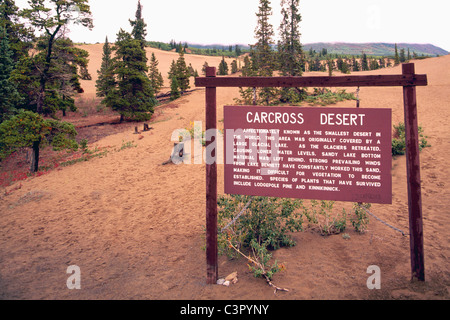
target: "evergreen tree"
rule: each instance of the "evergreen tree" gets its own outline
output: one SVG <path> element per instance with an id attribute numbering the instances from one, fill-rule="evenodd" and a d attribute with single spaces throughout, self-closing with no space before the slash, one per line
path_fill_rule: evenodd
<path id="1" fill-rule="evenodd" d="M 111 106 L 113 110 L 118 112 L 121 117 L 121 121 L 128 119 L 143 121 L 150 119 L 154 111 L 154 107 L 157 103 L 151 83 L 147 75 L 148 70 L 146 52 L 141 46 L 142 42 L 133 38 L 130 34 L 121 29 L 117 36 L 117 40 L 114 47 L 115 55 L 113 70 L 117 83 L 115 87 L 105 97 L 104 102 L 107 106 Z"/>
<path id="2" fill-rule="evenodd" d="M 48 79 L 46 87 L 46 93 L 44 103 L 45 107 L 44 109 L 45 113 L 53 115 L 60 109 L 65 117 L 67 110 L 76 111 L 75 101 L 73 97 L 77 93 L 83 92 L 81 86 L 80 79 L 90 81 L 91 77 L 87 70 L 88 60 L 89 53 L 85 50 L 75 47 L 74 43 L 69 39 L 65 38 L 59 38 L 54 44 L 53 62 L 48 74 Z M 48 42 L 44 39 L 42 45 L 44 45 Z"/>
<path id="3" fill-rule="evenodd" d="M 97 71 L 98 75 L 98 78 L 96 82 L 97 93 L 95 94 L 99 97 L 106 97 L 108 94 L 116 84 L 115 78 L 113 72 L 113 65 L 112 52 L 111 47 L 108 41 L 108 37 L 106 37 L 103 49 L 102 61 L 101 65 L 100 70 Z"/>
<path id="4" fill-rule="evenodd" d="M 399 57 L 400 63 L 402 63 L 406 62 L 405 50 L 403 47 L 400 51 L 400 53 Z"/>
<path id="5" fill-rule="evenodd" d="M 358 72 L 356 71 L 360 71 L 360 67 L 358 61 L 355 57 L 354 55 L 352 58 L 352 70 Z"/>
<path id="6" fill-rule="evenodd" d="M 13 53 L 10 49 L 9 45 L 8 36 L 5 29 L 0 26 L 0 123 L 16 113 L 16 108 L 22 99 L 17 90 L 17 86 L 11 79 L 11 74 L 14 68 L 14 63 L 12 57 Z"/>
<path id="7" fill-rule="evenodd" d="M 273 36 L 274 36 L 273 26 L 270 24 L 269 20 L 272 14 L 272 10 L 269 0 L 260 0 L 259 9 L 258 13 L 256 14 L 257 18 L 257 26 L 255 30 L 255 37 L 257 40 L 256 44 L 252 46 L 252 58 L 255 70 L 258 70 L 258 76 L 272 76 L 275 64 L 274 55 L 272 48 L 274 44 Z"/>
<path id="8" fill-rule="evenodd" d="M 44 108 L 47 82 L 49 78 L 50 69 L 52 68 L 53 56 L 53 51 L 56 40 L 59 38 L 60 34 L 69 23 L 74 20 L 75 11 L 73 9 L 74 5 L 80 9 L 76 11 L 78 24 L 92 29 L 93 25 L 91 16 L 90 7 L 87 0 L 68 0 L 64 1 L 58 0 L 50 0 L 45 2 L 41 0 L 28 0 L 29 8 L 23 10 L 21 14 L 24 18 L 28 19 L 32 26 L 37 29 L 45 31 L 45 47 L 40 51 L 44 53 L 41 63 L 43 67 L 39 69 L 39 92 L 36 103 L 36 111 L 40 114 L 44 113 Z"/>
<path id="9" fill-rule="evenodd" d="M 341 67 L 340 71 L 345 74 L 349 74 L 350 72 L 350 67 L 347 61 L 342 61 L 341 66 Z"/>
<path id="10" fill-rule="evenodd" d="M 299 0 L 281 0 L 282 10 L 282 16 L 283 18 L 279 29 L 281 39 L 278 44 L 279 60 L 280 72 L 285 76 L 301 76 L 304 66 L 302 46 L 300 42 L 300 36 L 299 25 L 301 21 L 301 16 L 298 9 L 299 5 Z"/>
<path id="11" fill-rule="evenodd" d="M 218 71 L 218 75 L 228 75 L 228 66 L 227 62 L 226 62 L 224 57 L 222 57 L 222 60 L 219 65 Z"/>
<path id="12" fill-rule="evenodd" d="M 209 67 L 208 63 L 206 60 L 202 67 L 202 74 L 205 75 L 206 75 L 206 68 Z"/>
<path id="13" fill-rule="evenodd" d="M 236 45 L 235 47 L 235 51 L 236 57 L 239 57 L 242 53 L 241 49 L 240 49 L 239 45 Z"/>
<path id="14" fill-rule="evenodd" d="M 176 63 L 175 73 L 179 86 L 181 93 L 182 94 L 187 91 L 190 87 L 190 75 L 189 70 L 186 64 L 186 63 L 183 50 L 179 53 L 179 57 Z"/>
<path id="15" fill-rule="evenodd" d="M 32 49 L 32 43 L 34 39 L 33 31 L 29 28 L 25 27 L 24 23 L 20 20 L 19 9 L 15 4 L 14 0 L 0 0 L 0 26 L 5 30 L 8 35 L 9 46 L 12 53 L 12 58 L 14 62 L 18 62 L 21 58 L 28 57 L 28 52 L 31 47 Z"/>
<path id="16" fill-rule="evenodd" d="M 370 70 L 369 68 L 369 64 L 367 56 L 364 52 L 362 55 L 361 63 L 361 67 L 362 71 L 366 71 Z"/>
<path id="17" fill-rule="evenodd" d="M 375 70 L 379 69 L 379 65 L 377 60 L 376 59 L 372 59 L 370 62 L 370 70 Z"/>
<path id="18" fill-rule="evenodd" d="M 176 64 L 175 60 L 172 60 L 169 70 L 168 75 L 169 79 L 173 79 L 171 78 L 176 77 L 177 72 L 176 69 Z"/>
<path id="19" fill-rule="evenodd" d="M 59 110 L 63 110 L 63 117 L 67 110 L 76 111 L 75 103 L 73 96 L 84 91 L 81 87 L 80 79 L 87 80 L 92 79 L 87 70 L 88 60 L 89 53 L 85 50 L 75 47 L 74 43 L 69 39 L 61 37 L 53 42 L 52 46 L 51 63 L 46 73 L 42 105 L 40 113 L 54 117 Z M 17 86 L 19 92 L 23 98 L 22 102 L 19 107 L 27 110 L 38 111 L 38 103 L 42 97 L 42 75 L 46 65 L 48 37 L 44 35 L 38 38 L 35 43 L 34 52 L 31 57 L 24 57 L 19 60 L 16 67 L 11 76 Z"/>
<path id="20" fill-rule="evenodd" d="M 395 44 L 395 51 L 394 66 L 396 66 L 400 64 L 400 60 L 398 52 L 397 44 Z"/>
<path id="21" fill-rule="evenodd" d="M 146 29 L 147 25 L 142 17 L 142 6 L 140 0 L 138 2 L 136 13 L 135 16 L 136 20 L 132 20 L 130 19 L 129 21 L 132 27 L 133 28 L 131 33 L 134 39 L 140 41 L 143 48 L 146 46 L 146 39 L 147 33 Z"/>
<path id="22" fill-rule="evenodd" d="M 231 73 L 233 74 L 238 72 L 238 65 L 236 60 L 233 60 L 231 64 Z"/>
<path id="23" fill-rule="evenodd" d="M 155 92 L 156 95 L 161 89 L 164 84 L 164 80 L 162 75 L 158 68 L 159 63 L 154 53 L 152 53 L 150 64 L 149 78 L 151 83 L 151 85 Z"/>
<path id="24" fill-rule="evenodd" d="M 170 98 L 172 101 L 177 99 L 181 97 L 181 93 L 179 89 L 179 83 L 177 77 L 174 76 L 170 78 L 171 85 Z"/>
<path id="25" fill-rule="evenodd" d="M 335 68 L 335 64 L 333 60 L 333 59 L 330 58 L 327 60 L 328 74 L 330 77 L 333 75 L 333 71 Z"/>
<path id="26" fill-rule="evenodd" d="M 273 36 L 274 36 L 273 26 L 270 24 L 269 20 L 272 14 L 272 10 L 269 0 L 260 0 L 257 15 L 257 26 L 255 30 L 255 37 L 257 41 L 255 45 L 251 46 L 252 66 L 256 76 L 271 77 L 275 68 L 275 56 L 272 47 L 274 44 Z M 263 88 L 258 90 L 258 102 L 268 105 L 272 103 L 277 93 L 276 88 Z"/>

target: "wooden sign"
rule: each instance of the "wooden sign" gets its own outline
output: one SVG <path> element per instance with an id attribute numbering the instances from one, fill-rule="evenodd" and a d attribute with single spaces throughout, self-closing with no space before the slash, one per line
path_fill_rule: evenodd
<path id="1" fill-rule="evenodd" d="M 404 114 L 405 122 L 406 150 L 408 196 L 411 268 L 412 279 L 425 280 L 422 206 L 419 149 L 418 119 L 416 86 L 428 86 L 427 75 L 415 74 L 415 67 L 413 63 L 402 64 L 402 74 L 396 75 L 362 75 L 331 77 L 319 77 L 315 76 L 305 77 L 216 77 L 216 67 L 206 67 L 206 77 L 194 79 L 196 87 L 205 87 L 206 131 L 216 129 L 217 121 L 217 87 L 223 87 L 306 87 L 382 87 L 386 86 L 403 87 Z M 207 284 L 215 284 L 218 277 L 217 217 L 217 164 L 214 160 L 212 163 L 206 163 L 206 243 Z M 216 149 L 217 143 L 215 139 L 206 141 L 207 148 Z M 336 117 L 335 120 L 344 122 L 353 118 Z"/>
<path id="2" fill-rule="evenodd" d="M 225 193 L 230 194 L 309 199 L 392 204 L 392 181 L 391 172 L 392 156 L 391 133 L 391 109 L 379 109 L 288 107 L 224 106 L 225 148 Z"/>

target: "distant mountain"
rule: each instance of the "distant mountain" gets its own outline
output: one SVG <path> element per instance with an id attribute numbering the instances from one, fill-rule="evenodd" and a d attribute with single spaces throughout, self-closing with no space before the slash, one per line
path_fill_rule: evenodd
<path id="1" fill-rule="evenodd" d="M 340 54 L 359 55 L 364 52 L 368 55 L 381 56 L 393 56 L 395 53 L 395 43 L 326 43 L 320 42 L 318 43 L 302 44 L 305 51 L 312 49 L 319 53 L 323 49 L 327 49 L 328 54 Z M 430 44 L 421 44 L 399 43 L 397 45 L 399 51 L 404 48 L 406 53 L 409 47 L 411 55 L 415 52 L 419 56 L 423 55 L 428 56 L 446 55 L 450 53 L 443 49 Z"/>

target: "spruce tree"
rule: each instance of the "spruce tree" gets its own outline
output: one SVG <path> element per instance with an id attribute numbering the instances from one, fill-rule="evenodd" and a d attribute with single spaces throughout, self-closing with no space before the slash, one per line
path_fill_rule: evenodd
<path id="1" fill-rule="evenodd" d="M 405 50 L 403 47 L 400 51 L 400 53 L 399 57 L 400 63 L 402 63 L 406 62 Z"/>
<path id="2" fill-rule="evenodd" d="M 117 82 L 116 86 L 109 92 L 105 98 L 105 104 L 112 107 L 113 110 L 118 112 L 121 116 L 120 120 L 130 119 L 132 120 L 145 121 L 150 119 L 154 111 L 154 107 L 157 103 L 151 83 L 147 75 L 148 70 L 146 53 L 142 46 L 140 40 L 133 39 L 130 34 L 121 29 L 117 36 L 117 40 L 114 47 L 116 57 L 114 63 L 113 72 Z"/>
<path id="3" fill-rule="evenodd" d="M 146 29 L 147 25 L 144 20 L 142 16 L 142 6 L 140 0 L 138 2 L 136 13 L 135 16 L 136 20 L 129 20 L 130 23 L 133 28 L 131 33 L 134 39 L 140 41 L 143 49 L 146 45 L 146 41 L 145 39 L 147 35 L 147 33 Z"/>
<path id="4" fill-rule="evenodd" d="M 176 76 L 172 76 L 170 79 L 171 84 L 170 99 L 172 101 L 177 99 L 181 97 L 181 93 L 179 89 L 179 84 L 178 80 Z"/>
<path id="5" fill-rule="evenodd" d="M 176 76 L 181 93 L 182 94 L 187 91 L 190 87 L 190 75 L 189 70 L 186 64 L 183 51 L 179 52 L 179 58 L 177 59 L 175 71 Z"/>
<path id="6" fill-rule="evenodd" d="M 51 0 L 47 1 L 37 0 L 28 0 L 29 8 L 25 9 L 21 12 L 22 17 L 29 20 L 30 24 L 36 29 L 45 31 L 43 38 L 43 47 L 39 49 L 43 54 L 41 62 L 42 66 L 39 70 L 39 93 L 36 102 L 36 111 L 40 114 L 46 113 L 44 109 L 47 83 L 50 78 L 50 70 L 54 61 L 53 52 L 55 42 L 59 39 L 65 28 L 74 19 L 74 15 L 77 15 L 78 24 L 89 29 L 93 29 L 93 23 L 91 15 L 90 7 L 87 0 Z M 76 13 L 73 9 L 74 5 L 79 8 Z"/>
<path id="7" fill-rule="evenodd" d="M 231 64 L 231 73 L 233 74 L 238 72 L 238 65 L 236 60 L 233 60 Z"/>
<path id="8" fill-rule="evenodd" d="M 222 59 L 219 65 L 218 71 L 218 75 L 228 75 L 228 66 L 227 62 L 226 62 L 224 57 L 222 57 Z"/>
<path id="9" fill-rule="evenodd" d="M 17 90 L 17 86 L 11 79 L 11 74 L 14 68 L 14 63 L 12 57 L 13 53 L 9 45 L 8 36 L 5 29 L 0 26 L 0 123 L 7 119 L 11 116 L 17 111 L 17 107 L 21 100 L 22 99 Z"/>
<path id="10" fill-rule="evenodd" d="M 269 20 L 272 14 L 271 4 L 269 0 L 260 0 L 257 15 L 257 26 L 255 30 L 256 45 L 251 46 L 252 66 L 255 76 L 268 77 L 272 77 L 276 65 L 275 54 L 272 49 L 272 47 L 275 43 L 273 39 L 274 33 L 273 28 Z M 257 103 L 260 103 L 268 105 L 273 104 L 278 93 L 276 88 L 262 88 L 257 90 L 258 94 Z"/>
<path id="11" fill-rule="evenodd" d="M 151 85 L 156 94 L 159 92 L 164 84 L 164 80 L 162 75 L 158 68 L 159 63 L 154 53 L 152 53 L 150 64 L 149 78 L 151 83 Z"/>
<path id="12" fill-rule="evenodd" d="M 111 47 L 108 40 L 108 37 L 106 37 L 103 47 L 102 63 L 101 64 L 100 70 L 97 71 L 98 75 L 98 78 L 96 82 L 97 93 L 95 94 L 99 97 L 106 97 L 110 91 L 114 87 L 116 83 L 113 72 L 113 63 L 112 52 Z"/>
<path id="13" fill-rule="evenodd" d="M 206 68 L 210 67 L 209 66 L 207 61 L 206 60 L 202 67 L 202 74 L 205 75 L 206 75 Z"/>
<path id="14" fill-rule="evenodd" d="M 397 44 L 395 44 L 395 50 L 394 65 L 396 66 L 400 64 L 400 60 L 398 52 Z"/>
<path id="15" fill-rule="evenodd" d="M 352 70 L 355 71 L 360 71 L 360 69 L 358 61 L 355 57 L 354 55 L 352 58 Z"/>
<path id="16" fill-rule="evenodd" d="M 46 88 L 45 105 L 44 111 L 49 114 L 54 115 L 58 110 L 62 110 L 64 117 L 67 110 L 76 111 L 75 101 L 73 97 L 77 93 L 83 92 L 81 86 L 80 79 L 90 81 L 91 77 L 87 70 L 88 60 L 89 53 L 85 50 L 75 47 L 74 43 L 69 38 L 59 38 L 54 44 L 53 64 L 49 72 L 49 77 Z"/>
<path id="17" fill-rule="evenodd" d="M 15 4 L 15 0 L 0 0 L 0 26 L 3 27 L 8 35 L 9 46 L 12 53 L 12 58 L 14 62 L 18 62 L 22 58 L 28 57 L 28 53 L 34 39 L 34 36 L 31 28 L 27 28 L 24 23 L 20 19 L 19 8 Z"/>
<path id="18" fill-rule="evenodd" d="M 282 10 L 282 16 L 283 18 L 279 28 L 281 39 L 278 44 L 279 60 L 279 68 L 283 76 L 301 76 L 304 66 L 302 46 L 300 42 L 300 36 L 299 25 L 301 21 L 301 16 L 299 12 L 299 0 L 281 0 Z"/>
<path id="19" fill-rule="evenodd" d="M 273 36 L 274 36 L 273 26 L 270 24 L 269 20 L 272 14 L 272 10 L 269 0 L 260 0 L 257 16 L 257 26 L 255 30 L 255 37 L 257 41 L 255 45 L 252 48 L 252 58 L 255 69 L 258 70 L 258 75 L 268 77 L 272 76 L 275 67 L 274 54 L 272 47 L 274 44 Z"/>
<path id="20" fill-rule="evenodd" d="M 367 56 L 364 52 L 362 55 L 361 66 L 362 71 L 366 71 L 370 70 L 369 68 L 369 64 Z"/>
<path id="21" fill-rule="evenodd" d="M 178 78 L 178 75 L 177 64 L 175 60 L 172 60 L 168 75 L 169 75 L 170 85 L 171 90 L 170 91 L 170 98 L 172 101 L 177 99 L 181 97 L 180 86 Z"/>

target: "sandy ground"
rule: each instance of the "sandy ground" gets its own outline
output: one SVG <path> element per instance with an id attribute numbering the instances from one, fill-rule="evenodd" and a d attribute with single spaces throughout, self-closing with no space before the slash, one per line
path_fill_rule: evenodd
<path id="1" fill-rule="evenodd" d="M 432 147 L 424 149 L 421 156 L 426 282 L 410 282 L 409 238 L 372 219 L 367 232 L 361 235 L 348 228 L 349 240 L 340 235 L 324 237 L 309 229 L 292 235 L 298 246 L 274 251 L 274 257 L 285 264 L 286 271 L 275 274 L 274 283 L 291 291 L 275 294 L 264 280 L 254 278 L 243 260 L 230 261 L 220 256 L 219 275 L 224 276 L 238 270 L 239 281 L 230 287 L 206 284 L 206 262 L 204 249 L 205 203 L 205 165 L 162 165 L 170 156 L 173 144 L 171 137 L 174 130 L 187 127 L 191 121 L 204 121 L 204 90 L 200 89 L 180 99 L 173 108 L 164 109 L 152 131 L 142 133 L 142 140 L 130 130 L 105 137 L 94 145 L 119 147 L 129 140 L 137 146 L 54 171 L 46 175 L 22 182 L 22 188 L 0 197 L 0 299 L 90 299 L 211 300 L 408 299 L 450 299 L 449 249 L 450 197 L 449 143 L 450 99 L 450 56 L 415 61 L 417 74 L 428 74 L 429 86 L 418 88 L 419 120 Z M 373 205 L 371 211 L 386 222 L 408 233 L 408 217 L 406 163 L 405 157 L 398 157 L 392 161 L 393 205 Z M 393 108 L 393 124 L 403 121 L 402 88 L 362 88 L 361 93 L 361 107 Z M 379 265 L 382 275 L 381 290 L 369 290 L 366 285 L 369 265 Z M 239 89 L 218 89 L 218 120 L 222 119 L 223 105 L 232 104 Z M 70 265 L 79 265 L 81 272 L 81 290 L 69 290 L 65 284 L 69 276 L 66 271 Z M 101 45 L 85 47 L 91 52 L 90 70 L 95 80 L 101 54 Z M 157 53 L 163 75 L 177 54 L 148 49 Z M 206 57 L 186 55 L 187 61 L 200 71 Z M 401 67 L 371 72 L 378 74 L 400 74 Z M 94 83 L 83 82 L 86 96 L 93 95 Z M 219 193 L 223 190 L 223 168 L 219 165 Z M 355 101 L 349 101 L 337 105 L 341 107 L 354 107 Z M 221 58 L 208 58 L 217 65 Z"/>

